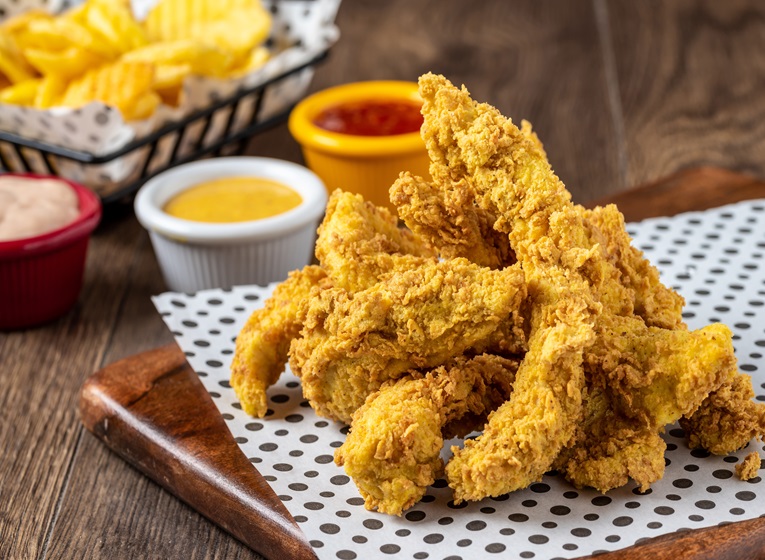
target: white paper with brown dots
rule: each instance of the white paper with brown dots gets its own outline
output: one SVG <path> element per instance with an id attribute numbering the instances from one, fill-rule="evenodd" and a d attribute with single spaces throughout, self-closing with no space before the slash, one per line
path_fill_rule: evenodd
<path id="1" fill-rule="evenodd" d="M 737 479 L 733 468 L 751 451 L 763 452 L 763 444 L 753 440 L 745 449 L 723 458 L 688 448 L 679 426 L 669 426 L 664 436 L 667 444 L 665 476 L 643 495 L 631 484 L 603 495 L 591 489 L 578 490 L 554 472 L 529 488 L 496 498 L 453 506 L 451 491 L 444 480 L 437 480 L 421 501 L 398 518 L 366 510 L 354 484 L 333 461 L 334 451 L 343 443 L 348 428 L 317 416 L 302 397 L 299 380 L 287 371 L 269 391 L 269 415 L 259 420 L 244 414 L 228 381 L 235 337 L 251 312 L 267 299 L 274 287 L 244 286 L 227 291 L 210 290 L 191 295 L 165 292 L 153 301 L 225 419 L 241 449 L 279 495 L 322 559 L 390 558 L 441 559 L 504 557 L 506 552 L 522 558 L 569 558 L 626 547 L 644 539 L 683 529 L 693 529 L 765 515 L 765 487 L 760 476 L 746 482 Z M 685 319 L 692 330 L 720 320 L 731 327 L 740 370 L 752 376 L 757 401 L 765 401 L 765 323 L 762 319 L 765 301 L 765 201 L 748 201 L 704 212 L 687 213 L 671 218 L 650 219 L 627 227 L 634 244 L 660 269 L 663 282 L 675 288 L 686 298 Z"/>

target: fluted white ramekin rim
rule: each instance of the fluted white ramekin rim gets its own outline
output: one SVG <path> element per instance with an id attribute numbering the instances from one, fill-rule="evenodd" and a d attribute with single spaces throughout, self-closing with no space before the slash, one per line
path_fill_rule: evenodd
<path id="1" fill-rule="evenodd" d="M 272 158 L 241 156 L 237 157 L 223 157 L 184 164 L 161 173 L 149 181 L 139 190 L 134 203 L 136 217 L 145 228 L 180 242 L 216 245 L 272 239 L 279 237 L 316 222 L 324 213 L 327 200 L 326 188 L 316 174 L 301 165 Z M 170 215 L 162 210 L 166 203 L 174 196 L 190 187 L 200 183 L 226 177 L 239 177 L 243 176 L 261 177 L 279 182 L 293 189 L 301 195 L 302 201 L 297 207 L 276 216 L 252 221 L 229 223 L 208 223 L 181 219 Z"/>

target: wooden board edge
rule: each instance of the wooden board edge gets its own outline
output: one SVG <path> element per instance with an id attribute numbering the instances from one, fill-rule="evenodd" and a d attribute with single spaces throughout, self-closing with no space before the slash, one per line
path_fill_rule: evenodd
<path id="1" fill-rule="evenodd" d="M 231 434 L 209 395 L 177 345 L 172 344 L 115 362 L 93 374 L 83 384 L 80 394 L 79 410 L 83 425 L 122 458 L 151 479 L 254 550 L 269 558 L 317 560 L 312 547 L 285 506 L 257 470 L 244 455 Z"/>

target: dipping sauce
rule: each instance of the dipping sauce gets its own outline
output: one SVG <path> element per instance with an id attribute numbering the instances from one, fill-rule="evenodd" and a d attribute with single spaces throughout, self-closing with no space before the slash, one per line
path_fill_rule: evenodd
<path id="1" fill-rule="evenodd" d="M 77 194 L 67 183 L 53 179 L 41 179 L 12 176 L 0 176 L 0 242 L 34 237 L 63 227 L 75 221 L 79 215 L 79 206 Z"/>
<path id="2" fill-rule="evenodd" d="M 362 136 L 384 136 L 418 132 L 423 122 L 423 117 L 421 113 L 421 104 L 402 100 L 371 100 L 348 102 L 327 108 L 320 113 L 313 121 L 316 126 L 325 130 L 342 134 Z"/>
<path id="3" fill-rule="evenodd" d="M 302 197 L 297 192 L 283 184 L 269 179 L 254 177 L 225 177 L 193 186 L 173 197 L 163 208 L 164 212 L 178 218 L 194 221 L 214 223 L 227 223 L 257 220 L 278 215 L 296 207 L 302 202 Z"/>

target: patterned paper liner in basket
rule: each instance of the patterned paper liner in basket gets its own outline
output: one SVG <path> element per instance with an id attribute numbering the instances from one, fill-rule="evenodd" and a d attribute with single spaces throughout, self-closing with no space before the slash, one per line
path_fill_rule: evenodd
<path id="1" fill-rule="evenodd" d="M 272 31 L 267 44 L 277 52 L 263 67 L 238 79 L 220 80 L 211 78 L 191 77 L 184 82 L 184 102 L 177 108 L 161 105 L 151 118 L 145 121 L 125 123 L 119 113 L 101 103 L 93 102 L 79 109 L 60 108 L 47 110 L 0 104 L 0 170 L 56 174 L 81 183 L 93 189 L 106 202 L 122 197 L 136 190 L 151 177 L 170 167 L 211 155 L 230 155 L 242 153 L 250 137 L 284 120 L 292 107 L 305 95 L 313 75 L 315 65 L 325 58 L 330 48 L 339 37 L 339 32 L 333 22 L 341 0 L 262 0 L 273 16 Z M 64 2 L 18 1 L 0 0 L 0 18 L 38 7 L 55 12 L 66 7 Z M 156 0 L 133 0 L 134 11 L 140 18 Z"/>

